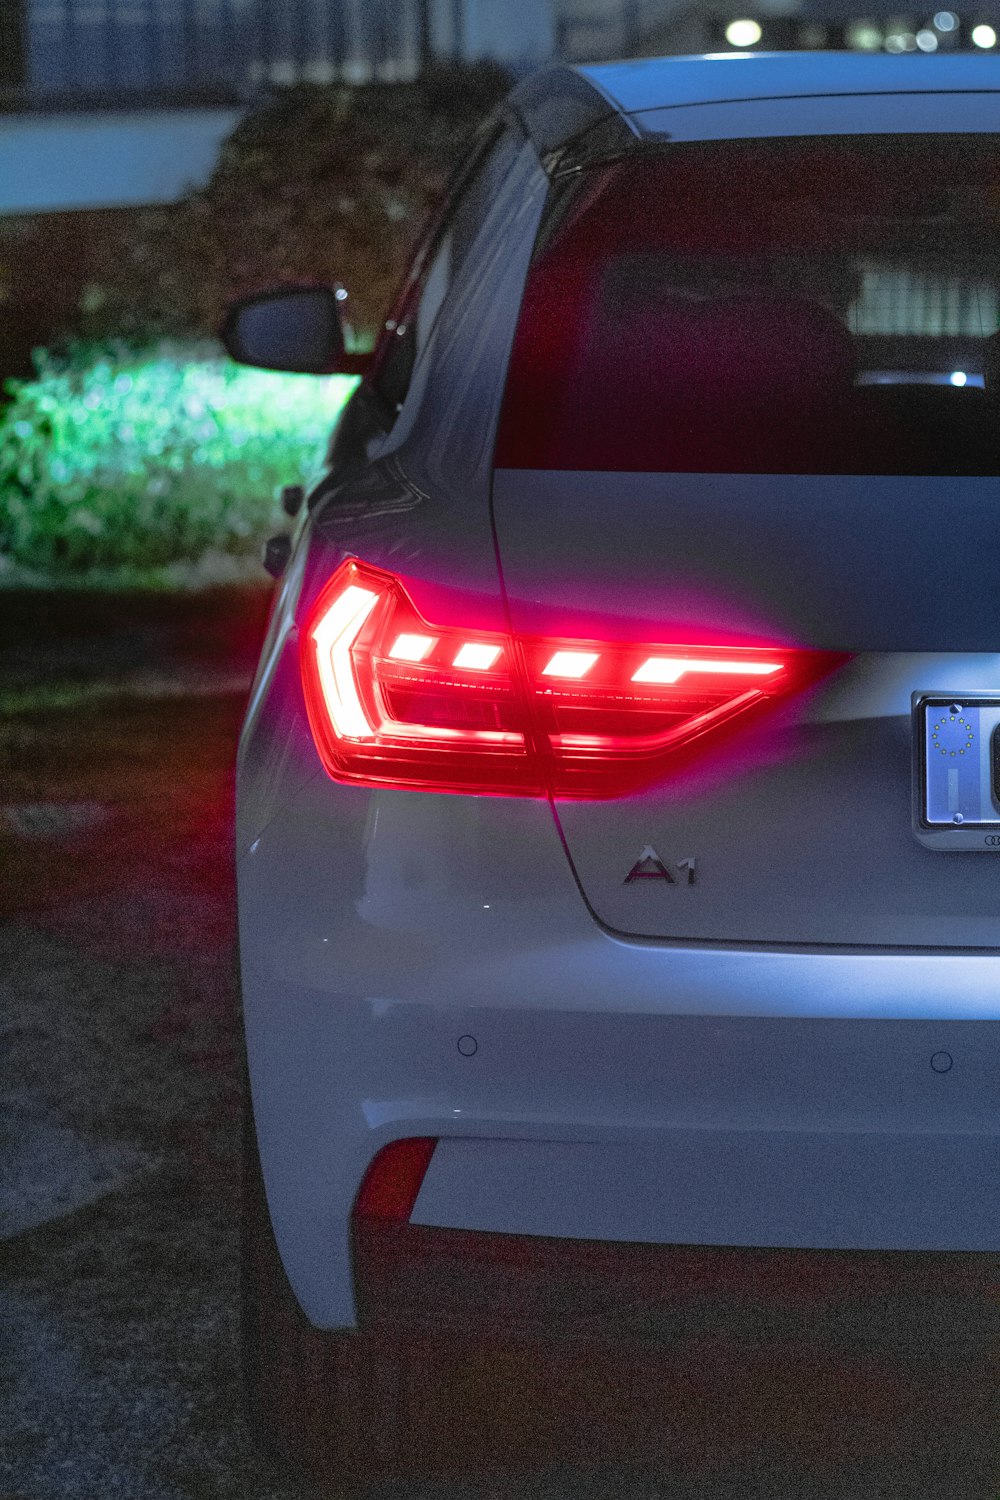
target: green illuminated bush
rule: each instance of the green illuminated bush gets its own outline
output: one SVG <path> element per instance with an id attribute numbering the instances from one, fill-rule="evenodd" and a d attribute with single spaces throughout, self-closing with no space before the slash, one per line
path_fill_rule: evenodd
<path id="1" fill-rule="evenodd" d="M 466 149 L 470 133 L 502 96 L 511 80 L 495 65 L 440 67 L 413 83 L 359 87 L 304 85 L 274 91 L 244 116 L 223 149 L 210 181 L 175 205 L 146 210 L 86 241 L 88 280 L 74 318 L 55 323 L 46 338 L 67 352 L 38 356 L 36 378 L 9 384 L 10 402 L 0 410 L 0 582 L 151 585 L 230 576 L 240 563 L 252 571 L 263 539 L 285 520 L 274 498 L 279 485 L 307 478 L 318 469 L 334 422 L 353 380 L 271 375 L 237 367 L 219 357 L 216 345 L 189 342 L 213 333 L 231 300 L 272 283 L 343 280 L 351 291 L 351 320 L 360 346 L 371 344 L 406 261 L 419 223 L 440 198 L 447 175 Z M 117 344 L 63 345 L 64 339 L 128 340 Z M 184 342 L 154 344 L 162 334 Z"/>
<path id="2" fill-rule="evenodd" d="M 236 560 L 258 558 L 261 542 L 284 518 L 275 497 L 280 485 L 310 478 L 319 469 L 335 418 L 355 382 L 351 378 L 283 376 L 241 368 L 218 355 L 214 348 L 163 343 L 144 355 L 122 348 L 76 349 L 62 361 L 39 355 L 35 380 L 9 383 L 12 399 L 0 418 L 0 558 L 9 576 L 29 574 L 64 581 L 170 581 L 170 569 L 211 556 Z"/>

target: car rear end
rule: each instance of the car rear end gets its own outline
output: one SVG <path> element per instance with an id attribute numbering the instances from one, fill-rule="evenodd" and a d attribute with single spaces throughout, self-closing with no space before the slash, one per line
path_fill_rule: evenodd
<path id="1" fill-rule="evenodd" d="M 965 1251 L 996 1249 L 1000 1086 L 997 1071 L 1000 792 L 992 749 L 1000 708 L 995 542 L 1000 440 L 1000 168 L 987 108 L 956 132 L 942 130 L 932 95 L 924 131 L 880 134 L 871 103 L 800 100 L 777 134 L 744 126 L 746 140 L 645 138 L 629 151 L 552 175 L 502 255 L 486 237 L 377 465 L 304 529 L 279 602 L 241 749 L 239 890 L 244 999 L 257 1135 L 274 1232 L 293 1291 L 315 1326 L 483 1319 L 564 1332 L 628 1318 L 626 1307 L 668 1295 L 676 1246 Z M 472 401 L 480 401 L 475 462 L 468 455 Z"/>

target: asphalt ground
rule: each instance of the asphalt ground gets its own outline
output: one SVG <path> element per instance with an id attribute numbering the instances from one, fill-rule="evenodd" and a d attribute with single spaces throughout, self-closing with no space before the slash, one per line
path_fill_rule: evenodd
<path id="1" fill-rule="evenodd" d="M 241 1095 L 231 839 L 234 747 L 267 599 L 237 592 L 195 606 L 31 600 L 0 628 L 0 1500 L 210 1497 L 291 1500 L 302 1491 L 267 1474 L 243 1427 L 238 1389 L 237 1280 Z M 553 1418 L 570 1432 L 621 1418 L 626 1447 L 606 1460 L 538 1463 L 529 1438 L 512 1444 L 505 1472 L 478 1472 L 475 1424 L 455 1413 L 455 1440 L 469 1450 L 462 1481 L 404 1480 L 377 1493 L 389 1500 L 853 1500 L 999 1500 L 1000 1485 L 1000 1255 L 845 1255 L 691 1251 L 662 1352 L 612 1356 L 568 1374 Z M 489 1400 L 478 1403 L 476 1421 L 489 1421 Z"/>

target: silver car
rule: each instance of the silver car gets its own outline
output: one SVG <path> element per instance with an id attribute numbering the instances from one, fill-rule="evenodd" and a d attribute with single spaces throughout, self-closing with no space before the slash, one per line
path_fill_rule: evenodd
<path id="1" fill-rule="evenodd" d="M 406 1466 L 430 1338 L 593 1334 L 668 1288 L 673 1246 L 965 1251 L 1000 1248 L 1000 170 L 1000 61 L 994 56 L 794 54 L 557 67 L 519 85 L 484 130 L 414 261 L 372 357 L 344 354 L 337 289 L 295 288 L 235 308 L 225 338 L 236 357 L 275 368 L 363 374 L 330 445 L 329 468 L 271 561 L 284 570 L 239 749 L 237 846 L 242 980 L 252 1117 L 248 1127 L 244 1349 L 255 1418 L 294 1450 L 322 1393 L 333 1473 Z"/>

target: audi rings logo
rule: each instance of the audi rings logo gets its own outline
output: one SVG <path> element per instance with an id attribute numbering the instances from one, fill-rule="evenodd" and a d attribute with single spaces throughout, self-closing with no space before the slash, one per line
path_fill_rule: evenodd
<path id="1" fill-rule="evenodd" d="M 989 834 L 985 836 L 984 842 L 987 847 L 1000 847 L 1000 834 Z"/>

